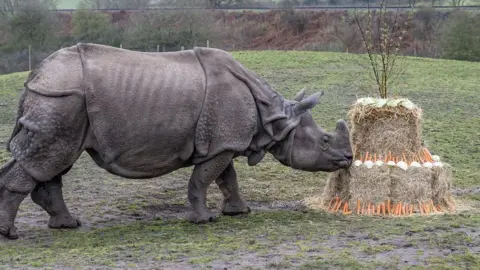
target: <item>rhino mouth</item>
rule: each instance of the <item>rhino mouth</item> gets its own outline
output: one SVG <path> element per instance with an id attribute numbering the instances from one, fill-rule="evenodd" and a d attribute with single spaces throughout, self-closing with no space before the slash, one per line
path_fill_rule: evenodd
<path id="1" fill-rule="evenodd" d="M 351 166 L 352 165 L 352 161 L 348 159 L 338 159 L 340 160 L 335 160 L 333 161 L 334 165 L 344 168 L 347 168 Z"/>

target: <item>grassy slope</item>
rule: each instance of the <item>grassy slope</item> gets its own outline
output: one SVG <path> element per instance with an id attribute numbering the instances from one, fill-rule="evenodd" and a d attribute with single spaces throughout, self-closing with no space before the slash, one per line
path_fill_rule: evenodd
<path id="1" fill-rule="evenodd" d="M 73 9 L 77 8 L 77 6 L 80 1 L 81 0 L 59 0 L 58 3 L 57 7 L 60 9 Z"/>
<path id="2" fill-rule="evenodd" d="M 434 266 L 467 267 L 480 266 L 480 256 L 474 254 L 480 245 L 478 230 L 480 226 L 480 215 L 476 213 L 451 216 L 396 219 L 345 218 L 319 213 L 304 213 L 278 210 L 262 212 L 256 211 L 246 218 L 222 217 L 218 223 L 202 226 L 194 226 L 180 220 L 127 222 L 113 227 L 75 231 L 52 231 L 43 227 L 27 231 L 28 235 L 15 242 L 0 242 L 0 266 L 26 265 L 35 266 L 53 265 L 62 266 L 104 265 L 111 266 L 151 266 L 162 262 L 198 265 L 217 265 L 223 261 L 237 262 L 246 267 L 250 261 L 258 268 L 300 266 L 304 268 L 374 266 L 393 266 L 406 261 Z M 399 87 L 425 110 L 424 134 L 431 149 L 457 168 L 455 186 L 472 187 L 480 183 L 479 126 L 480 97 L 475 92 L 480 71 L 480 63 L 419 59 L 408 59 L 409 65 Z M 345 117 L 349 106 L 359 92 L 353 83 L 362 84 L 363 76 L 356 64 L 360 56 L 330 53 L 292 52 L 236 52 L 233 56 L 265 78 L 280 92 L 290 99 L 303 85 L 310 89 L 326 89 L 326 96 L 313 112 L 317 121 L 325 128 L 332 129 L 337 119 Z M 249 202 L 269 202 L 299 200 L 322 192 L 325 174 L 293 171 L 268 158 L 254 168 L 246 166 L 244 159 L 239 159 L 237 167 L 241 190 Z M 0 144 L 10 135 L 19 93 L 14 90 L 21 87 L 26 73 L 0 76 Z M 105 182 L 110 179 L 82 158 L 68 176 L 70 181 L 65 186 L 67 199 L 78 195 L 77 183 L 91 178 L 93 173 Z M 152 198 L 142 194 L 139 183 L 139 195 L 135 199 L 112 204 L 99 201 L 79 207 L 92 208 L 101 215 L 107 215 L 106 205 L 133 214 L 141 215 L 140 206 L 151 203 Z M 184 186 L 178 190 L 167 190 L 171 196 L 178 194 L 181 198 L 173 204 L 184 204 L 186 190 Z M 212 206 L 220 198 L 217 190 L 213 190 L 208 202 Z M 188 177 L 189 170 L 183 170 L 172 177 Z M 7 157 L 7 153 L 0 149 L 0 156 Z M 120 198 L 122 193 L 113 193 Z M 90 187 L 86 183 L 82 188 Z M 407 253 L 412 248 L 413 254 Z"/>

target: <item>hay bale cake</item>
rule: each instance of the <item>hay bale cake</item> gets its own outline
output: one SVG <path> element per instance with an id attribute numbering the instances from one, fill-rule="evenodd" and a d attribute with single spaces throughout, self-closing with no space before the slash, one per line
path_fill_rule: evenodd
<path id="1" fill-rule="evenodd" d="M 422 142 L 421 126 L 422 118 L 422 110 L 406 98 L 387 99 L 363 98 L 357 100 L 352 106 L 349 112 L 352 130 L 351 139 L 355 163 L 348 169 L 340 170 L 330 174 L 324 192 L 320 198 L 310 198 L 305 201 L 307 205 L 313 208 L 320 208 L 331 212 L 348 214 L 392 216 L 407 216 L 415 214 L 429 214 L 455 211 L 455 203 L 451 194 L 452 178 L 452 169 L 450 165 L 440 161 L 440 156 L 432 155 Z"/>

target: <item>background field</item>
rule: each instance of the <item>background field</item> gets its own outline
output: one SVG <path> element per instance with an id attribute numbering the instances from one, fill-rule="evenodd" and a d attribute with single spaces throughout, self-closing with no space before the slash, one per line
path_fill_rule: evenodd
<path id="1" fill-rule="evenodd" d="M 59 0 L 58 3 L 58 9 L 73 9 L 77 8 L 77 6 L 80 1 L 81 0 Z"/>
<path id="2" fill-rule="evenodd" d="M 83 227 L 74 231 L 46 229 L 48 216 L 27 198 L 21 207 L 17 221 L 20 237 L 18 241 L 0 240 L 0 268 L 28 266 L 33 267 L 152 267 L 159 266 L 185 269 L 212 266 L 218 268 L 331 268 L 415 268 L 472 269 L 480 267 L 480 127 L 480 99 L 478 92 L 479 63 L 415 58 L 407 58 L 408 65 L 395 88 L 424 109 L 424 137 L 429 148 L 455 167 L 455 189 L 460 209 L 470 210 L 461 214 L 397 219 L 344 217 L 304 209 L 298 201 L 322 192 L 327 174 L 295 171 L 281 165 L 269 156 L 257 167 L 247 167 L 245 159 L 239 158 L 236 163 L 241 191 L 253 209 L 252 215 L 244 217 L 221 217 L 216 223 L 198 226 L 189 224 L 182 219 L 187 208 L 186 185 L 191 169 L 184 169 L 163 177 L 149 180 L 128 180 L 113 176 L 96 167 L 87 155 L 83 155 L 66 177 L 64 187 L 66 200 L 73 214 L 82 219 Z M 368 78 L 358 63 L 366 56 L 334 53 L 263 51 L 259 52 L 234 52 L 234 56 L 245 65 L 262 76 L 287 98 L 291 98 L 305 85 L 310 93 L 319 89 L 325 89 L 325 95 L 313 112 L 315 118 L 322 127 L 332 130 L 338 118 L 345 118 L 350 104 L 359 96 L 367 95 Z M 0 143 L 4 144 L 12 130 L 19 92 L 27 73 L 0 76 Z M 216 207 L 222 198 L 217 187 L 213 184 L 209 191 L 209 207 Z M 6 160 L 9 155 L 2 149 L 0 153 L 0 160 Z"/>

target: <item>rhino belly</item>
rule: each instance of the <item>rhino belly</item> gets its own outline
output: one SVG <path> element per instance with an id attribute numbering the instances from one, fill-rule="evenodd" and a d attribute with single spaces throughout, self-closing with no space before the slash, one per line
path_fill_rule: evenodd
<path id="1" fill-rule="evenodd" d="M 165 174 L 188 164 L 194 148 L 195 127 L 203 106 L 205 95 L 205 76 L 202 68 L 194 54 L 186 52 L 180 55 L 168 55 L 164 56 L 120 51 L 115 51 L 109 58 L 107 52 L 97 57 L 84 56 L 84 65 L 86 86 L 85 90 L 89 119 L 96 143 L 95 150 L 104 164 L 109 167 L 109 170 L 118 174 L 133 177 L 149 177 Z"/>

